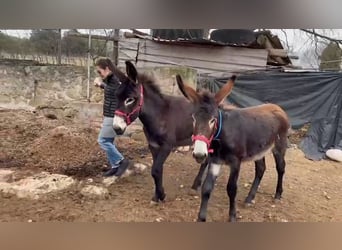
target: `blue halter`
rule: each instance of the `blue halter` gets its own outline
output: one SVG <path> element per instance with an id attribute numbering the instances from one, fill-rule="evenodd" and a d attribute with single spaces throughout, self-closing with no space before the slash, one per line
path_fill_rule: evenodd
<path id="1" fill-rule="evenodd" d="M 222 126 L 222 113 L 220 109 L 219 112 L 219 116 L 218 129 L 213 139 L 214 139 L 214 140 L 218 138 L 221 132 Z"/>

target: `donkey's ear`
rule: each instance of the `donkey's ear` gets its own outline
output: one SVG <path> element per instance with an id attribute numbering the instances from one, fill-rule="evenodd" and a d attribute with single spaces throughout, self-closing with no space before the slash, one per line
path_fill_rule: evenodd
<path id="1" fill-rule="evenodd" d="M 126 72 L 128 76 L 132 80 L 136 83 L 137 80 L 137 76 L 138 74 L 136 69 L 132 62 L 128 61 L 125 61 L 126 67 Z"/>
<path id="2" fill-rule="evenodd" d="M 235 82 L 236 76 L 237 75 L 232 75 L 231 77 L 223 87 L 217 92 L 215 96 L 215 100 L 217 104 L 218 105 L 222 103 L 225 99 L 231 92 L 233 88 Z"/>
<path id="3" fill-rule="evenodd" d="M 193 103 L 195 103 L 199 101 L 199 96 L 197 92 L 192 88 L 191 87 L 184 84 L 182 79 L 180 75 L 177 74 L 176 76 L 177 84 L 179 88 L 183 95 Z"/>
<path id="4" fill-rule="evenodd" d="M 119 78 L 120 82 L 122 82 L 122 83 L 126 81 L 127 77 L 120 69 L 115 66 L 114 65 L 113 73 L 115 76 Z"/>

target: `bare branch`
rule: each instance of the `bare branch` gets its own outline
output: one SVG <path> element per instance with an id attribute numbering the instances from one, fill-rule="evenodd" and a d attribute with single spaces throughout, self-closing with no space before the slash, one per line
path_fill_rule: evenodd
<path id="1" fill-rule="evenodd" d="M 281 29 L 281 30 L 284 34 L 286 42 L 287 50 L 290 51 L 290 48 L 287 35 L 286 31 L 283 29 Z"/>
<path id="2" fill-rule="evenodd" d="M 314 34 L 313 35 L 327 40 L 341 44 L 342 44 L 342 40 L 340 39 L 336 39 L 320 34 L 314 31 L 313 31 L 306 29 L 300 29 L 300 30 L 310 34 Z"/>
<path id="3" fill-rule="evenodd" d="M 315 54 L 318 59 L 320 58 L 320 56 L 318 52 L 318 39 L 314 28 L 313 31 L 314 35 L 315 47 Z"/>

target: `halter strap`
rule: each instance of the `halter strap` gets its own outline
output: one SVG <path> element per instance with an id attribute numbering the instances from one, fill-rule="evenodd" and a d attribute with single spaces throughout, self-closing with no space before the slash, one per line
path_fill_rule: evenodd
<path id="1" fill-rule="evenodd" d="M 192 135 L 192 141 L 194 142 L 196 140 L 202 141 L 206 143 L 207 144 L 208 152 L 208 153 L 212 153 L 215 151 L 211 148 L 210 148 L 212 140 L 214 139 L 215 140 L 219 138 L 222 128 L 222 113 L 220 109 L 219 112 L 219 119 L 217 123 L 217 119 L 215 123 L 215 128 L 216 132 L 214 137 L 214 133 L 212 134 L 210 138 L 208 138 L 203 135 Z M 218 128 L 217 126 L 218 124 Z"/>
<path id="2" fill-rule="evenodd" d="M 118 110 L 115 111 L 115 114 L 119 116 L 124 117 L 127 124 L 127 125 L 131 124 L 134 120 L 134 118 L 132 121 L 131 117 L 136 113 L 140 113 L 143 103 L 143 98 L 144 96 L 143 91 L 143 87 L 141 83 L 140 86 L 140 98 L 139 105 L 134 108 L 133 111 L 128 114 L 122 111 Z"/>
<path id="3" fill-rule="evenodd" d="M 222 113 L 220 109 L 219 112 L 219 123 L 218 130 L 216 132 L 216 136 L 215 134 L 214 139 L 217 139 L 219 136 L 221 132 L 222 126 Z"/>

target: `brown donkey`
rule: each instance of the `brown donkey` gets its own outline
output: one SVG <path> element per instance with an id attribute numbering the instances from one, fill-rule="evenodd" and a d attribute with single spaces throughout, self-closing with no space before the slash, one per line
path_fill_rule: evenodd
<path id="1" fill-rule="evenodd" d="M 239 174 L 241 161 L 255 161 L 255 177 L 245 203 L 250 204 L 254 198 L 265 170 L 265 156 L 271 149 L 275 160 L 278 177 L 275 199 L 280 199 L 283 190 L 282 185 L 283 177 L 285 170 L 285 154 L 287 146 L 287 137 L 290 124 L 286 113 L 278 106 L 274 104 L 267 104 L 246 108 L 225 108 L 221 105 L 232 90 L 236 77 L 233 75 L 223 87 L 214 95 L 205 91 L 198 93 L 190 87 L 185 85 L 179 75 L 177 75 L 177 83 L 179 88 L 185 97 L 195 104 L 195 110 L 193 114 L 193 138 L 194 145 L 193 156 L 197 162 L 202 162 L 206 159 L 209 163 L 209 169 L 205 180 L 202 186 L 202 190 L 200 210 L 198 216 L 198 221 L 206 221 L 207 207 L 209 199 L 222 164 L 228 164 L 230 167 L 230 174 L 227 186 L 227 193 L 229 197 L 230 204 L 229 209 L 229 221 L 236 221 L 236 208 L 235 199 L 237 191 L 237 182 Z"/>

